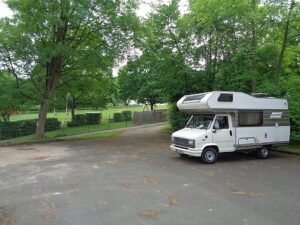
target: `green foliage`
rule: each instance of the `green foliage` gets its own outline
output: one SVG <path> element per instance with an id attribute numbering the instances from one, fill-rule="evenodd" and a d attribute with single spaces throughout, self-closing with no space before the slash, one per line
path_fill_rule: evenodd
<path id="1" fill-rule="evenodd" d="M 115 122 L 130 121 L 132 120 L 132 111 L 125 110 L 127 111 L 123 111 L 120 113 L 114 113 L 113 116 L 113 121 Z"/>
<path id="2" fill-rule="evenodd" d="M 90 84 L 89 78 L 94 75 L 99 77 L 106 76 L 111 76 L 111 70 L 118 58 L 122 56 L 136 35 L 133 31 L 139 21 L 136 17 L 135 12 L 137 5 L 134 0 L 121 0 L 117 1 L 93 0 L 30 1 L 18 0 L 7 0 L 8 7 L 14 11 L 12 18 L 1 18 L 0 23 L 0 67 L 4 68 L 14 74 L 20 89 L 29 84 L 34 93 L 31 97 L 41 104 L 40 111 L 47 112 L 57 89 L 66 85 L 75 86 L 82 86 L 84 98 L 88 98 L 91 93 L 93 103 L 103 105 L 103 101 L 108 98 L 108 92 L 95 92 L 94 88 L 88 90 L 85 85 L 85 81 Z M 37 136 L 43 136 L 44 130 L 44 123 L 47 113 L 41 113 L 37 130 Z M 80 95 L 79 91 L 73 95 Z M 70 92 L 76 88 L 70 88 Z"/>
<path id="3" fill-rule="evenodd" d="M 24 120 L 9 122 L 0 122 L 0 140 L 7 139 L 34 134 L 36 129 L 37 120 L 35 119 L 31 119 L 33 120 Z M 56 130 L 61 128 L 61 122 L 56 118 L 47 118 L 45 127 L 46 131 L 51 131 Z"/>
<path id="4" fill-rule="evenodd" d="M 82 126 L 87 125 L 98 124 L 100 123 L 102 118 L 102 114 L 97 112 L 98 113 L 88 112 L 85 114 L 76 114 L 73 121 L 68 122 L 67 125 L 69 127 Z"/>
<path id="5" fill-rule="evenodd" d="M 51 131 L 56 130 L 61 128 L 61 122 L 56 118 L 48 118 L 46 119 L 45 130 L 47 131 Z"/>
<path id="6" fill-rule="evenodd" d="M 101 120 L 102 116 L 102 114 L 100 113 L 96 113 L 90 112 L 85 114 L 86 123 L 87 125 L 94 124 L 99 124 Z"/>
<path id="7" fill-rule="evenodd" d="M 113 121 L 116 122 L 121 122 L 122 120 L 122 113 L 114 113 L 113 116 Z"/>
<path id="8" fill-rule="evenodd" d="M 22 103 L 24 103 L 24 101 L 22 97 L 18 91 L 14 78 L 11 73 L 5 72 L 0 72 L 0 112 L 1 116 L 0 120 L 1 122 L 1 119 L 6 122 L 10 121 L 10 116 L 11 112 L 16 111 L 18 111 L 22 109 Z"/>
<path id="9" fill-rule="evenodd" d="M 122 114 L 122 120 L 125 121 L 131 121 L 132 119 L 132 111 L 123 111 L 121 112 Z"/>
<path id="10" fill-rule="evenodd" d="M 80 126 L 86 125 L 87 121 L 86 123 L 86 114 L 76 114 L 74 120 L 75 121 L 71 121 L 67 123 L 68 128 L 69 127 Z"/>
<path id="11" fill-rule="evenodd" d="M 169 118 L 171 125 L 173 129 L 174 130 L 178 130 L 184 128 L 188 121 L 189 117 L 189 116 L 179 111 L 176 105 L 175 106 L 174 104 L 169 106 Z"/>
<path id="12" fill-rule="evenodd" d="M 285 92 L 286 98 L 288 99 L 290 111 L 291 124 L 292 132 L 292 140 L 300 142 L 300 75 L 295 75 L 297 76 L 290 76 L 285 79 L 281 81 L 282 88 Z"/>

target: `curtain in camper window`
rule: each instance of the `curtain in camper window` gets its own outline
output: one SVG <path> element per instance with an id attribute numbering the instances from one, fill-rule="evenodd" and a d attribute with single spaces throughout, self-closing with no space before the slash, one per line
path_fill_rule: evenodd
<path id="1" fill-rule="evenodd" d="M 242 126 L 258 126 L 262 125 L 263 119 L 263 113 L 259 111 L 254 112 L 248 111 L 242 111 L 240 112 L 239 113 L 239 125 Z"/>

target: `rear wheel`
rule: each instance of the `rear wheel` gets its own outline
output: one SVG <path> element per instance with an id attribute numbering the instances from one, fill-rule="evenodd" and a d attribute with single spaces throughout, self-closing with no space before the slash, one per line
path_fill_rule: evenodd
<path id="1" fill-rule="evenodd" d="M 212 164 L 217 160 L 218 156 L 217 150 L 211 147 L 208 147 L 204 149 L 201 155 L 201 159 L 204 164 Z"/>
<path id="2" fill-rule="evenodd" d="M 265 146 L 264 146 L 261 148 L 256 150 L 256 157 L 261 159 L 265 159 L 268 158 L 269 154 L 269 147 Z"/>

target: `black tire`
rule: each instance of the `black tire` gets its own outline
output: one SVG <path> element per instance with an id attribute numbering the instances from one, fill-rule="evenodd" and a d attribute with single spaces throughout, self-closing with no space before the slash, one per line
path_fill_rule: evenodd
<path id="1" fill-rule="evenodd" d="M 201 155 L 201 159 L 204 164 L 212 164 L 216 161 L 218 157 L 218 153 L 216 149 L 211 147 L 208 147 L 204 149 Z"/>
<path id="2" fill-rule="evenodd" d="M 257 158 L 263 159 L 267 159 L 268 158 L 270 153 L 269 154 L 270 150 L 269 152 L 269 147 L 265 146 L 261 147 L 263 148 L 257 149 L 255 154 Z"/>

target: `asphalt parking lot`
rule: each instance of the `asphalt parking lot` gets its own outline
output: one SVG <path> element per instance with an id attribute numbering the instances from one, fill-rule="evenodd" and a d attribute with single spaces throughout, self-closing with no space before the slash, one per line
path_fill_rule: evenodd
<path id="1" fill-rule="evenodd" d="M 43 144 L 23 145 L 0 148 L 0 225 L 18 224 L 23 225 L 46 225 L 50 224 L 69 225 L 109 225 L 174 224 L 190 225 L 195 224 L 262 225 L 300 225 L 300 156 L 274 152 L 268 160 L 259 160 L 249 155 L 231 154 L 221 156 L 215 165 L 201 165 L 201 160 L 196 158 L 180 158 L 173 152 L 169 150 L 169 135 L 160 133 L 160 127 L 140 128 L 124 132 L 121 136 L 96 140 L 72 142 L 59 142 Z"/>

